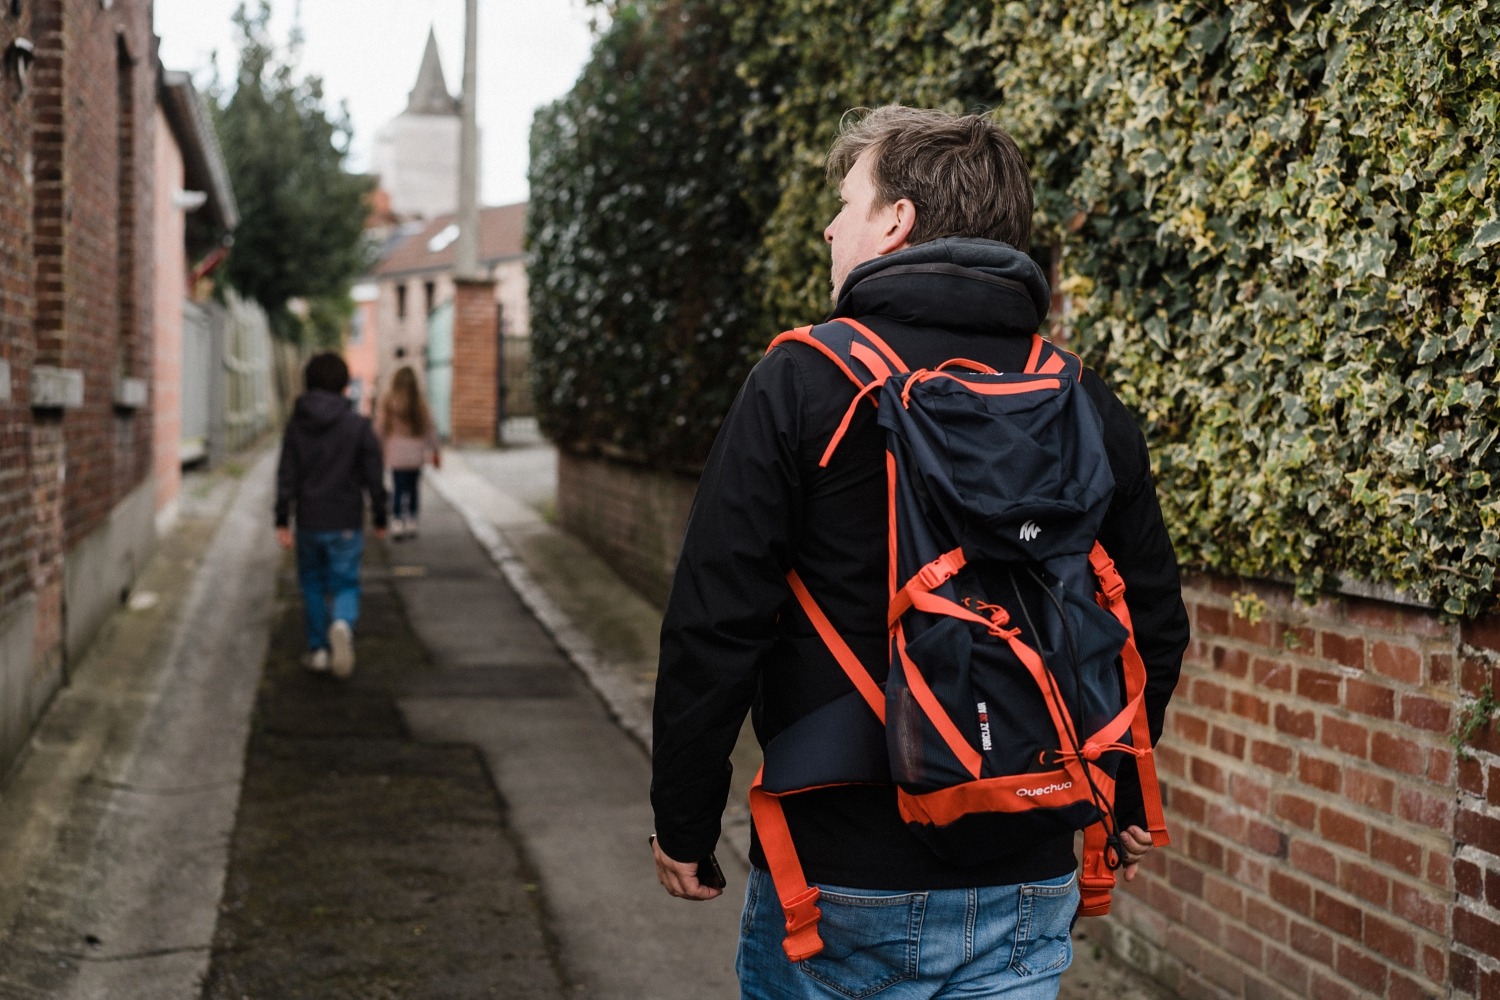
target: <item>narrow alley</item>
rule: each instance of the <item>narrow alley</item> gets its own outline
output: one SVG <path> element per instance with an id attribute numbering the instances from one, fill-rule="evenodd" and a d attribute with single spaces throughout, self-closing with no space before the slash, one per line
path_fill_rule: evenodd
<path id="1" fill-rule="evenodd" d="M 295 574 L 273 542 L 268 515 L 273 452 L 248 456 L 243 467 L 190 480 L 184 516 L 43 723 L 31 753 L 0 804 L 0 841 L 16 847 L 0 860 L 0 996 L 10 998 L 425 998 L 582 996 L 625 1000 L 730 997 L 747 833 L 744 807 L 732 805 L 721 853 L 733 888 L 714 904 L 683 904 L 660 892 L 644 844 L 650 825 L 646 751 L 658 613 L 549 522 L 554 476 L 551 449 L 534 436 L 505 449 L 454 452 L 431 483 L 420 536 L 369 547 L 356 675 L 346 684 L 302 669 Z M 1064 997 L 1154 1000 L 1156 995 L 1104 962 L 1083 937 Z M 743 740 L 742 782 L 753 772 L 753 741 Z"/>

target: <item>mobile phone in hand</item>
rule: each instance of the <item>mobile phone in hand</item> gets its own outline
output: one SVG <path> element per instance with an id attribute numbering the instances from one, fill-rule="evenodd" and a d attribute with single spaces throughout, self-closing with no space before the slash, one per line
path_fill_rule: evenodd
<path id="1" fill-rule="evenodd" d="M 698 862 L 696 877 L 700 884 L 712 888 L 722 889 L 728 884 L 715 855 L 711 854 Z"/>

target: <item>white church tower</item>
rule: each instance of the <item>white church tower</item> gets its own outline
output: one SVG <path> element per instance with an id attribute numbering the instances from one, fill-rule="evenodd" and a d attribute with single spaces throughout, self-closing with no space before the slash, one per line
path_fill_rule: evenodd
<path id="1" fill-rule="evenodd" d="M 434 33 L 430 29 L 421 66 L 406 109 L 376 132 L 370 165 L 379 177 L 380 187 L 389 195 L 391 212 L 401 219 L 430 218 L 455 212 L 458 205 L 461 116 L 460 102 L 447 90 Z"/>

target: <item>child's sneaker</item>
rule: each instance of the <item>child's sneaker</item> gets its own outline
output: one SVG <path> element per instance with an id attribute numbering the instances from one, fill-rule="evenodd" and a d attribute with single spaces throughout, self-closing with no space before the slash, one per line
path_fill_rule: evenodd
<path id="1" fill-rule="evenodd" d="M 345 679 L 352 675 L 355 665 L 352 631 L 348 623 L 342 620 L 335 620 L 330 627 L 328 636 L 331 649 L 330 669 L 335 677 Z"/>
<path id="2" fill-rule="evenodd" d="M 309 672 L 324 672 L 328 670 L 330 658 L 328 649 L 324 648 L 305 652 L 302 657 L 302 664 Z"/>
<path id="3" fill-rule="evenodd" d="M 405 520 L 405 536 L 409 538 L 413 538 L 417 536 L 418 532 L 418 524 L 416 518 L 412 517 Z"/>

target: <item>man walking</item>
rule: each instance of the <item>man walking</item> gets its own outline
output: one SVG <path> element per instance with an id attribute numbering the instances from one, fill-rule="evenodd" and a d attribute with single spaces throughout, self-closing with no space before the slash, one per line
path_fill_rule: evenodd
<path id="1" fill-rule="evenodd" d="M 716 845 L 730 781 L 729 756 L 746 713 L 751 711 L 761 746 L 849 692 L 850 683 L 790 590 L 786 574 L 793 569 L 861 663 L 882 671 L 888 657 L 886 475 L 882 433 L 871 405 L 850 409 L 856 386 L 807 344 L 790 344 L 769 353 L 752 372 L 727 416 L 701 480 L 665 615 L 654 717 L 653 784 L 657 877 L 672 895 L 700 901 L 717 897 L 703 866 Z M 1071 955 L 1070 931 L 1079 900 L 1072 832 L 1063 831 L 967 865 L 936 854 L 911 832 L 898 813 L 895 785 L 878 782 L 830 786 L 784 799 L 786 821 L 807 879 L 820 889 L 822 953 L 794 963 L 782 951 L 787 925 L 767 869 L 762 830 L 755 830 L 737 967 L 744 997 L 1055 997 Z M 873 329 L 912 369 L 968 358 L 1001 371 L 1021 371 L 1049 305 L 1051 289 L 1028 255 L 1033 200 L 1027 167 L 1012 139 L 987 117 L 887 106 L 847 123 L 827 158 L 829 177 L 840 181 L 841 209 L 823 233 L 831 252 L 834 313 Z M 1146 702 L 1152 741 L 1158 738 L 1189 634 L 1176 561 L 1160 512 L 1143 437 L 1123 405 L 1091 371 L 1079 383 L 1099 414 L 1116 489 L 1098 537 L 1122 574 L 1147 675 Z M 1150 845 L 1129 766 L 1121 771 L 1121 860 L 1128 880 Z M 847 411 L 853 416 L 826 468 L 819 460 Z"/>

